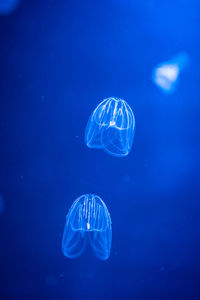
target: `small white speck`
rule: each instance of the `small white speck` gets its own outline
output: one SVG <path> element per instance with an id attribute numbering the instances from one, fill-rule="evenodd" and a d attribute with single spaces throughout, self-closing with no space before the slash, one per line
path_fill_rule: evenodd
<path id="1" fill-rule="evenodd" d="M 110 121 L 110 126 L 115 126 L 116 124 L 116 122 L 114 121 Z"/>

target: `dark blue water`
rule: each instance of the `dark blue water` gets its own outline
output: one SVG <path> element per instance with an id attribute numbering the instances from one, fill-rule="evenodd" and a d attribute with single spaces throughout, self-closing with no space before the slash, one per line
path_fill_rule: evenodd
<path id="1" fill-rule="evenodd" d="M 0 16 L 0 200 L 0 300 L 55 299 L 148 299 L 200 299 L 199 275 L 200 269 L 200 187 L 199 182 L 200 154 L 200 93 L 199 66 L 200 4 L 198 0 L 140 1 L 123 0 L 81 1 L 56 1 L 52 0 L 34 1 L 22 0 L 12 14 Z M 97 260 L 89 248 L 79 259 L 71 260 L 65 257 L 60 250 L 66 215 L 75 198 L 87 193 L 98 194 L 107 205 L 112 219 L 112 246 L 110 258 L 104 262 Z M 125 99 L 133 109 L 136 121 L 135 139 L 131 153 L 125 158 L 113 157 L 100 150 L 88 149 L 84 142 L 84 131 L 90 114 L 100 101 L 111 96 Z M 173 94 L 165 94 L 154 85 L 151 79 L 153 67 L 171 57 L 184 50 L 190 57 L 190 64 L 182 74 L 176 90 Z"/>

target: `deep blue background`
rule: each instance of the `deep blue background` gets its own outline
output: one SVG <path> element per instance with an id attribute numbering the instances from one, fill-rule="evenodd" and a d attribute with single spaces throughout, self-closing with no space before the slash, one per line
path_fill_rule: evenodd
<path id="1" fill-rule="evenodd" d="M 199 182 L 200 152 L 200 83 L 199 68 L 200 4 L 198 0 L 170 0 L 164 1 L 148 0 L 109 0 L 93 1 L 62 0 L 22 1 L 15 13 L 0 17 L 0 192 L 4 199 L 4 211 L 0 216 L 0 299 L 143 299 L 200 299 L 200 186 Z M 102 197 L 111 214 L 113 229 L 113 239 L 111 255 L 107 262 L 98 261 L 89 250 L 77 260 L 69 260 L 61 254 L 61 241 L 67 212 L 73 201 L 83 193 L 94 193 Z M 88 149 L 84 143 L 84 130 L 90 114 L 97 104 L 105 98 L 111 96 L 121 97 L 126 100 L 133 109 L 136 120 L 136 133 L 132 151 L 127 158 L 115 158 L 101 151 Z M 151 81 L 151 73 L 156 64 L 171 58 L 181 51 L 186 51 L 191 59 L 190 64 L 182 75 L 176 92 L 171 95 L 164 95 Z"/>

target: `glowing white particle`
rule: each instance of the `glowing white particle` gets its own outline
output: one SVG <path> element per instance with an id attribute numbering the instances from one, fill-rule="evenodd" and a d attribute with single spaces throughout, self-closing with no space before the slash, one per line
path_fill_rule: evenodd
<path id="1" fill-rule="evenodd" d="M 165 92 L 171 93 L 175 91 L 176 85 L 179 78 L 180 72 L 185 68 L 188 63 L 189 59 L 189 56 L 185 53 L 181 53 L 174 58 L 169 61 L 160 64 L 156 67 L 154 68 L 152 78 L 153 82 L 160 88 Z"/>
<path id="2" fill-rule="evenodd" d="M 115 126 L 116 125 L 115 121 L 110 121 L 110 126 Z"/>

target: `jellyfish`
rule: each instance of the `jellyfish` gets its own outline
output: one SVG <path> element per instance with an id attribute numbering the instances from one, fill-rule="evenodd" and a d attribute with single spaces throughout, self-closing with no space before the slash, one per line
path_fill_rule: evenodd
<path id="1" fill-rule="evenodd" d="M 7 15 L 13 12 L 17 7 L 19 3 L 19 0 L 0 0 L 0 15 Z"/>
<path id="2" fill-rule="evenodd" d="M 155 67 L 153 71 L 152 78 L 153 81 L 163 92 L 168 93 L 173 93 L 175 90 L 178 82 L 179 76 L 183 69 L 187 66 L 189 61 L 189 57 L 188 54 L 183 52 L 179 54 L 170 60 L 162 63 Z"/>
<path id="3" fill-rule="evenodd" d="M 66 218 L 66 222 L 63 235 L 62 244 L 62 251 L 65 256 L 69 258 L 76 258 L 80 256 L 84 251 L 87 245 L 90 245 L 96 257 L 101 260 L 106 260 L 109 258 L 110 254 L 112 238 L 112 233 L 111 220 L 110 215 L 106 206 L 102 199 L 98 196 L 93 194 L 85 194 L 76 199 L 72 205 L 68 213 Z"/>
<path id="4" fill-rule="evenodd" d="M 131 149 L 133 143 L 135 127 L 135 120 L 133 112 L 127 102 L 119 98 L 110 97 L 106 99 L 100 103 L 91 115 L 86 127 L 85 134 L 85 142 L 88 147 L 91 148 L 103 149 L 104 151 L 113 156 L 122 157 L 127 156 Z"/>

